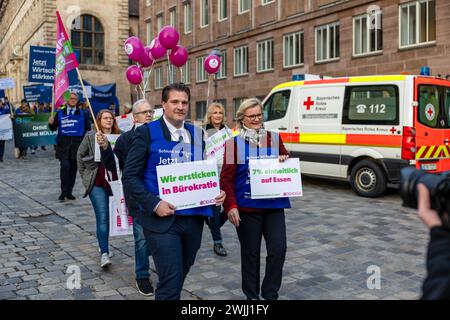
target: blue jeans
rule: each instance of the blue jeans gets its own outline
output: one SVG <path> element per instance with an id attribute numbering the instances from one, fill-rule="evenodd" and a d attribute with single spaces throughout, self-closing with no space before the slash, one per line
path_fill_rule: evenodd
<path id="1" fill-rule="evenodd" d="M 156 288 L 155 295 L 155 300 L 179 300 L 184 281 L 191 267 L 194 263 L 197 252 L 200 248 L 204 221 L 204 218 L 199 216 L 176 216 L 174 221 L 168 231 L 161 233 L 152 232 L 144 228 L 144 233 L 151 251 L 156 270 L 159 280 Z"/>
<path id="2" fill-rule="evenodd" d="M 108 243 L 109 233 L 109 195 L 105 189 L 101 187 L 94 186 L 91 191 L 89 195 L 96 217 L 96 231 L 99 247 L 102 255 L 104 253 L 109 253 Z"/>
<path id="3" fill-rule="evenodd" d="M 214 244 L 221 244 L 222 242 L 222 237 L 220 229 L 221 227 L 221 219 L 220 215 L 222 207 L 220 206 L 214 206 L 213 210 L 214 210 L 213 216 L 212 217 L 208 217 L 206 221 L 210 229 Z"/>
<path id="4" fill-rule="evenodd" d="M 150 266 L 149 261 L 149 257 L 151 254 L 149 247 L 145 238 L 144 232 L 143 228 L 139 222 L 139 220 L 137 217 L 133 219 L 133 232 L 135 243 L 135 269 L 136 279 L 147 279 L 150 277 L 149 268 Z"/>

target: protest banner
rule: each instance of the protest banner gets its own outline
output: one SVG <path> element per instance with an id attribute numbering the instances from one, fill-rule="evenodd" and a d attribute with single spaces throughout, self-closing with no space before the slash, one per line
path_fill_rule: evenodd
<path id="1" fill-rule="evenodd" d="M 300 162 L 298 158 L 292 158 L 280 163 L 277 159 L 250 159 L 249 161 L 251 196 L 252 199 L 264 199 L 284 197 L 302 197 L 302 187 L 300 166 Z"/>
<path id="2" fill-rule="evenodd" d="M 105 135 L 108 140 L 110 144 L 112 149 L 114 149 L 115 144 L 120 134 L 107 134 Z M 96 162 L 100 162 L 101 160 L 101 156 L 100 147 L 98 144 L 97 139 L 95 139 L 95 146 L 94 161 Z"/>
<path id="3" fill-rule="evenodd" d="M 55 139 L 57 135 L 57 131 L 53 132 L 49 129 L 48 124 L 49 113 L 42 113 L 44 114 L 30 115 L 17 115 L 13 122 L 14 140 L 16 148 L 24 148 L 28 147 L 37 146 L 51 145 L 55 144 Z"/>
<path id="4" fill-rule="evenodd" d="M 0 78 L 0 89 L 2 90 L 7 89 L 11 89 L 15 88 L 15 82 L 14 78 Z"/>
<path id="5" fill-rule="evenodd" d="M 215 199 L 220 193 L 218 172 L 217 171 L 217 163 L 215 159 L 207 160 L 156 166 L 159 192 L 159 197 L 163 200 L 174 205 L 177 210 L 199 207 L 215 204 Z"/>
<path id="6" fill-rule="evenodd" d="M 12 122 L 9 114 L 3 114 L 5 115 L 0 115 L 0 140 L 11 140 L 12 138 Z"/>
<path id="7" fill-rule="evenodd" d="M 207 139 L 205 149 L 207 159 L 215 158 L 219 164 L 222 164 L 224 155 L 225 147 L 225 143 L 231 136 L 227 128 L 223 128 L 223 129 L 219 131 Z"/>

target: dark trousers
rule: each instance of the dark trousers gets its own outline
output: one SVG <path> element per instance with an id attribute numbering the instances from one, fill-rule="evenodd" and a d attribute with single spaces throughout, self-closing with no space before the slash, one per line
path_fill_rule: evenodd
<path id="1" fill-rule="evenodd" d="M 214 209 L 214 213 L 212 217 L 207 217 L 206 221 L 207 224 L 210 229 L 214 244 L 222 243 L 222 238 L 221 231 L 220 229 L 223 224 L 221 222 L 221 211 L 222 207 L 220 206 L 214 206 L 213 211 Z"/>
<path id="2" fill-rule="evenodd" d="M 61 193 L 64 195 L 71 195 L 74 187 L 76 178 L 77 170 L 77 161 L 72 159 L 60 159 L 60 169 L 61 189 Z"/>
<path id="3" fill-rule="evenodd" d="M 199 216 L 176 216 L 174 222 L 167 232 L 161 233 L 152 232 L 144 227 L 144 233 L 152 255 L 159 281 L 155 291 L 155 300 L 179 300 L 184 281 L 191 267 L 194 263 L 197 252 L 200 248 L 203 228 L 204 218 Z"/>
<path id="4" fill-rule="evenodd" d="M 267 252 L 265 274 L 261 288 L 261 294 L 262 298 L 271 300 L 278 299 L 278 291 L 281 285 L 282 279 L 282 273 L 286 252 L 286 233 L 284 209 L 268 209 L 250 213 L 240 212 L 240 225 L 236 228 L 241 248 L 241 258 L 242 290 L 248 299 L 259 299 L 260 287 L 260 255 L 262 236 L 265 239 Z"/>
<path id="5" fill-rule="evenodd" d="M 0 140 L 0 161 L 3 161 L 5 146 L 5 140 Z"/>

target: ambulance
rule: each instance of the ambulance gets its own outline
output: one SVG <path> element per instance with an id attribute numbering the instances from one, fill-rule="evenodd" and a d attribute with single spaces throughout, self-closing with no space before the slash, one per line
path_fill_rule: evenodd
<path id="1" fill-rule="evenodd" d="M 286 147 L 293 157 L 300 157 L 302 174 L 346 180 L 350 182 L 352 188 L 358 195 L 368 197 L 377 197 L 383 194 L 388 184 L 397 184 L 400 178 L 400 170 L 407 166 L 413 166 L 431 173 L 439 173 L 450 169 L 450 81 L 435 77 L 406 75 L 353 77 L 298 81 L 292 81 L 275 86 L 263 101 L 265 125 L 266 129 L 279 132 Z"/>

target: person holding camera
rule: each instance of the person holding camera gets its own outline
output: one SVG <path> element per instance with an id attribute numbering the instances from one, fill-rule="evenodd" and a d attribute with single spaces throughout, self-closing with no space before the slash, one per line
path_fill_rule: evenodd
<path id="1" fill-rule="evenodd" d="M 428 189 L 425 185 L 420 183 L 417 187 L 418 191 L 418 216 L 430 231 L 430 241 L 428 245 L 426 268 L 427 266 L 427 275 L 422 288 L 423 291 L 422 300 L 435 300 L 450 299 L 450 230 L 444 225 L 436 210 L 431 209 L 430 200 L 430 194 Z M 443 215 L 443 219 L 449 219 L 448 212 Z"/>

